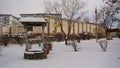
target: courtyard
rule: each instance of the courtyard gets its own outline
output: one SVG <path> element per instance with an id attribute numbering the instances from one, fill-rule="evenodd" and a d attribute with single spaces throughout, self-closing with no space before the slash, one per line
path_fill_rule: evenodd
<path id="1" fill-rule="evenodd" d="M 74 49 L 69 45 L 65 45 L 65 42 L 52 42 L 53 48 L 48 55 L 47 59 L 37 60 L 30 60 L 24 59 L 25 44 L 22 46 L 21 46 L 17 44 L 8 44 L 8 46 L 6 47 L 2 47 L 2 52 L 0 54 L 0 68 L 119 68 L 120 66 L 120 39 L 118 38 L 113 38 L 113 40 L 108 40 L 108 46 L 106 52 L 103 52 L 98 43 L 97 44 L 95 39 L 85 40 L 81 40 L 80 44 L 79 42 L 78 44 L 77 42 L 78 50 L 77 52 L 74 52 Z M 33 44 L 36 45 L 38 44 Z"/>

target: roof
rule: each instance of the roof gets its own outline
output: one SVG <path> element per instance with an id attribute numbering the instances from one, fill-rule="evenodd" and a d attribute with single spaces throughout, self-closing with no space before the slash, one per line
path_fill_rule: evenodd
<path id="1" fill-rule="evenodd" d="M 50 16 L 55 15 L 63 15 L 61 14 L 52 14 L 48 13 L 50 14 L 46 13 L 28 13 L 24 14 L 19 14 L 22 15 L 45 15 L 43 16 L 52 15 Z"/>
<path id="2" fill-rule="evenodd" d="M 20 18 L 20 20 L 18 21 L 23 22 L 47 22 L 44 18 L 40 18 L 32 17 L 26 17 L 24 18 Z"/>
<path id="3" fill-rule="evenodd" d="M 14 16 L 15 15 L 7 14 L 0 14 L 0 16 L 11 16 L 17 19 L 19 18 Z"/>
<path id="4" fill-rule="evenodd" d="M 20 18 L 19 22 L 23 24 L 23 25 L 34 26 L 41 26 L 42 24 L 46 24 L 48 22 L 43 18 L 31 17 L 23 17 L 25 18 Z"/>

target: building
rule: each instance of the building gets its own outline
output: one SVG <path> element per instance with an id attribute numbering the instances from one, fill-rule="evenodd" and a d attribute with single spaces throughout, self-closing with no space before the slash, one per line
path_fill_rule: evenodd
<path id="1" fill-rule="evenodd" d="M 63 15 L 59 14 L 51 14 L 41 13 L 37 13 L 35 14 L 20 14 L 21 18 L 28 17 L 36 17 L 40 18 L 41 17 L 48 21 L 48 23 L 47 23 L 44 31 L 46 35 L 54 35 L 58 33 L 62 33 L 62 31 L 59 25 L 57 26 L 56 27 L 57 23 L 58 22 L 56 22 L 54 17 L 59 16 L 61 17 Z M 83 32 L 88 32 L 94 35 L 95 37 L 95 32 L 96 34 L 95 30 L 98 25 L 93 23 L 86 22 L 82 22 L 77 20 L 76 21 L 74 20 L 75 23 L 73 25 L 71 29 L 71 30 L 70 34 L 73 35 L 77 35 Z M 69 26 L 68 25 L 68 20 L 63 18 L 62 19 L 62 26 L 65 33 L 68 34 L 69 27 L 68 29 Z M 30 27 L 29 31 L 31 31 L 33 33 L 41 33 L 41 31 L 42 31 L 40 27 Z M 102 27 L 99 29 L 100 33 L 104 34 L 105 33 L 103 28 Z"/>
<path id="2" fill-rule="evenodd" d="M 44 34 L 48 36 L 50 35 L 54 35 L 58 33 L 62 33 L 61 27 L 59 25 L 55 20 L 56 15 L 57 16 L 61 16 L 60 17 L 63 15 L 59 14 L 51 14 L 41 13 L 38 13 L 34 14 L 20 14 L 21 18 L 20 16 L 20 20 L 22 18 L 30 18 L 28 19 L 36 17 L 39 18 L 43 18 L 48 22 L 45 27 L 44 33 L 46 33 Z M 95 36 L 96 35 L 96 31 L 95 30 L 98 25 L 94 24 L 95 23 L 84 22 L 77 20 L 72 20 L 75 22 L 71 28 L 71 30 L 70 34 L 73 35 L 77 35 L 81 33 L 86 32 L 90 33 Z M 1 36 L 3 33 L 9 33 L 7 34 L 11 33 L 13 35 L 20 33 L 24 33 L 25 32 L 24 27 L 21 23 L 17 23 L 15 24 L 9 25 L 5 25 L 2 29 L 1 34 L 0 32 Z M 37 34 L 41 34 L 42 32 L 42 28 L 38 26 L 31 27 L 31 25 L 28 29 L 28 33 L 32 34 L 30 33 Z M 68 34 L 69 27 L 68 24 L 68 20 L 64 18 L 62 18 L 62 26 L 65 33 L 66 34 Z M 103 28 L 101 27 L 100 26 L 99 32 L 103 34 L 105 34 L 105 32 Z M 8 17 L 9 20 L 9 15 L 7 15 Z M 14 18 L 14 16 L 10 15 L 11 16 Z M 5 17 L 4 15 L 3 18 Z M 13 23 L 12 21 L 11 23 Z"/>
<path id="3" fill-rule="evenodd" d="M 33 17 L 38 18 L 43 18 L 49 23 L 45 25 L 47 25 L 45 28 L 45 32 L 44 30 L 45 34 L 50 35 L 52 34 L 54 30 L 52 29 L 54 29 L 54 25 L 52 25 L 56 23 L 55 22 L 53 18 L 53 17 L 57 15 L 57 16 L 61 16 L 61 14 L 51 14 L 41 13 L 38 13 L 34 14 L 20 14 L 21 18 L 27 18 L 25 17 L 32 18 L 32 17 L 35 18 Z M 33 33 L 41 33 L 42 29 L 41 27 L 29 27 L 28 30 L 28 32 Z M 48 17 L 50 18 L 47 18 Z"/>
<path id="4" fill-rule="evenodd" d="M 95 23 L 85 22 L 78 20 L 74 20 L 73 26 L 71 28 L 70 34 L 73 35 L 77 35 L 84 32 L 90 33 L 95 36 L 96 34 L 96 27 L 99 27 L 99 33 L 103 33 L 101 34 L 105 35 L 105 32 L 103 27 L 96 24 Z M 48 23 L 46 28 L 45 29 L 46 34 L 50 34 L 51 35 L 52 34 L 61 33 L 61 29 L 58 25 L 58 27 L 56 27 L 56 20 L 55 22 L 54 17 L 50 16 L 44 16 L 45 19 L 47 19 Z M 69 28 L 68 21 L 68 20 L 63 18 L 62 19 L 62 26 L 65 33 L 68 34 L 68 29 L 69 31 L 68 26 Z"/>
<path id="5" fill-rule="evenodd" d="M 13 24 L 18 22 L 18 18 L 10 14 L 0 14 L 0 24 Z"/>
<path id="6" fill-rule="evenodd" d="M 4 34 L 9 33 L 11 28 L 9 27 L 13 26 L 13 25 L 18 23 L 18 18 L 10 14 L 0 14 L 0 35 Z"/>

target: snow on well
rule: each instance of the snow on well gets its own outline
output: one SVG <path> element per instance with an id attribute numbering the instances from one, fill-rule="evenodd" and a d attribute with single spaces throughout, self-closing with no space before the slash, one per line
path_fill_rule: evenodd
<path id="1" fill-rule="evenodd" d="M 48 56 L 48 58 L 47 59 L 39 60 L 27 60 L 23 58 L 25 50 L 25 45 L 23 46 L 16 45 L 12 44 L 10 44 L 6 47 L 4 47 L 1 53 L 0 58 L 0 68 L 120 68 L 120 39 L 116 38 L 115 38 L 112 40 L 108 41 L 108 47 L 106 51 L 107 52 L 103 52 L 98 43 L 97 44 L 95 39 L 87 40 L 82 40 L 81 43 L 77 43 L 77 44 L 79 48 L 78 52 L 74 52 L 74 48 L 73 50 L 72 46 L 68 46 L 64 45 L 64 42 L 53 42 L 53 49 Z"/>

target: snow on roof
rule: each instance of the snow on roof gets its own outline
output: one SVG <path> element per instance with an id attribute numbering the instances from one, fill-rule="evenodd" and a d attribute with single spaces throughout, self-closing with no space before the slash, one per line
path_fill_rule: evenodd
<path id="1" fill-rule="evenodd" d="M 31 17 L 22 17 L 24 18 L 20 18 L 19 22 L 21 23 L 25 26 L 42 26 L 42 25 L 47 23 L 47 21 L 43 18 Z"/>
<path id="2" fill-rule="evenodd" d="M 44 18 L 40 18 L 32 17 L 26 17 L 24 18 L 20 18 L 19 22 L 47 22 Z"/>

